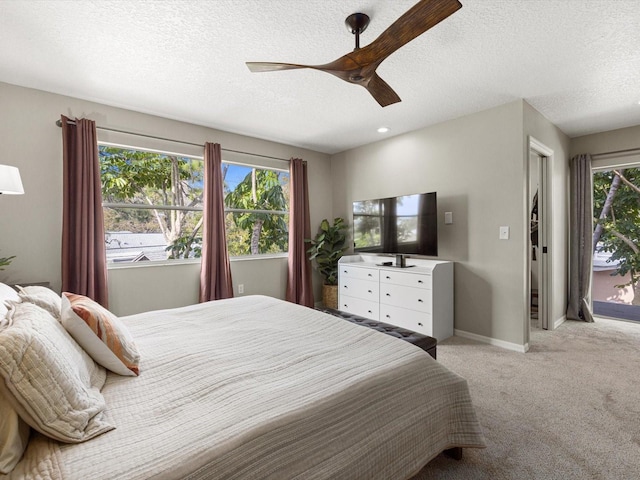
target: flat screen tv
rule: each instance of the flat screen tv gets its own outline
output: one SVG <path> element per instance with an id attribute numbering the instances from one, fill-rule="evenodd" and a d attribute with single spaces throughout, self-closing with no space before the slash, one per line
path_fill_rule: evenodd
<path id="1" fill-rule="evenodd" d="M 437 196 L 435 192 L 359 201 L 353 202 L 353 235 L 355 252 L 368 253 L 411 254 L 429 256 L 437 256 L 438 252 L 437 225 Z"/>

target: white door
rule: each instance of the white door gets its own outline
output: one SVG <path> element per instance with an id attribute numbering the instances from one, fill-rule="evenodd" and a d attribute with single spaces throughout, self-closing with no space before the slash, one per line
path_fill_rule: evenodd
<path id="1" fill-rule="evenodd" d="M 530 137 L 529 141 L 528 182 L 529 216 L 530 230 L 527 253 L 527 261 L 529 276 L 527 284 L 528 289 L 527 293 L 528 303 L 527 310 L 528 328 L 526 334 L 528 343 L 530 331 L 535 328 L 548 330 L 552 330 L 554 325 L 550 319 L 551 291 L 551 236 L 550 219 L 551 205 L 550 162 L 553 157 L 553 152 L 538 141 Z"/>

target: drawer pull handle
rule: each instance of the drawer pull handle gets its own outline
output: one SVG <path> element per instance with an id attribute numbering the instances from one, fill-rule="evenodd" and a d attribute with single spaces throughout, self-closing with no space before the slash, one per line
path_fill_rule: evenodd
<path id="1" fill-rule="evenodd" d="M 346 285 L 344 285 L 343 288 L 348 289 L 348 286 Z"/>
<path id="2" fill-rule="evenodd" d="M 418 302 L 423 303 L 423 300 L 422 299 L 418 299 Z"/>
<path id="3" fill-rule="evenodd" d="M 367 276 L 372 277 L 372 274 L 370 273 L 367 274 L 369 275 Z"/>
<path id="4" fill-rule="evenodd" d="M 348 273 L 348 271 L 347 270 L 343 270 L 343 273 Z"/>
<path id="5" fill-rule="evenodd" d="M 390 279 L 390 276 L 387 276 L 384 278 L 389 279 Z"/>
<path id="6" fill-rule="evenodd" d="M 368 293 L 372 293 L 372 290 L 368 290 Z"/>
<path id="7" fill-rule="evenodd" d="M 347 308 L 348 308 L 348 305 L 347 304 L 343 304 L 344 307 Z"/>
<path id="8" fill-rule="evenodd" d="M 373 312 L 371 310 L 367 310 L 369 311 L 367 312 L 371 314 Z"/>
<path id="9" fill-rule="evenodd" d="M 422 280 L 418 280 L 418 283 L 423 283 L 423 281 Z"/>
<path id="10" fill-rule="evenodd" d="M 422 327 L 424 325 L 420 322 L 418 322 L 418 325 Z"/>
<path id="11" fill-rule="evenodd" d="M 389 316 L 387 313 L 386 318 L 391 318 L 390 315 Z"/>
<path id="12" fill-rule="evenodd" d="M 385 296 L 390 297 L 390 294 L 388 293 L 385 294 L 387 295 Z"/>

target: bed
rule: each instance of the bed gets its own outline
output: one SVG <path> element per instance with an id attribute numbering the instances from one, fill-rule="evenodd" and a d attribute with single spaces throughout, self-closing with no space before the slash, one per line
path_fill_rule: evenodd
<path id="1" fill-rule="evenodd" d="M 140 355 L 139 376 L 124 376 L 109 372 L 100 391 L 105 400 L 104 420 L 115 427 L 81 443 L 64 443 L 32 430 L 26 451 L 11 473 L 1 479 L 264 479 L 409 479 L 441 451 L 456 447 L 485 447 L 484 439 L 471 402 L 466 380 L 445 368 L 420 349 L 408 343 L 321 312 L 265 296 L 248 296 L 167 310 L 155 311 L 120 318 L 134 340 Z"/>

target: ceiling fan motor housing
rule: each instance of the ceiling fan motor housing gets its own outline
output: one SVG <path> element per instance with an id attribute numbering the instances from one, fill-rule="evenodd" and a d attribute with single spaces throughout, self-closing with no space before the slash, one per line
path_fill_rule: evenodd
<path id="1" fill-rule="evenodd" d="M 356 39 L 356 43 L 355 50 L 360 49 L 359 35 L 364 32 L 369 24 L 370 20 L 369 16 L 363 13 L 355 13 L 350 15 L 346 18 L 345 23 L 349 31 L 354 34 Z"/>
<path id="2" fill-rule="evenodd" d="M 370 21 L 369 16 L 363 13 L 354 13 L 346 18 L 345 23 L 348 29 L 352 34 L 361 33 L 365 31 Z"/>

